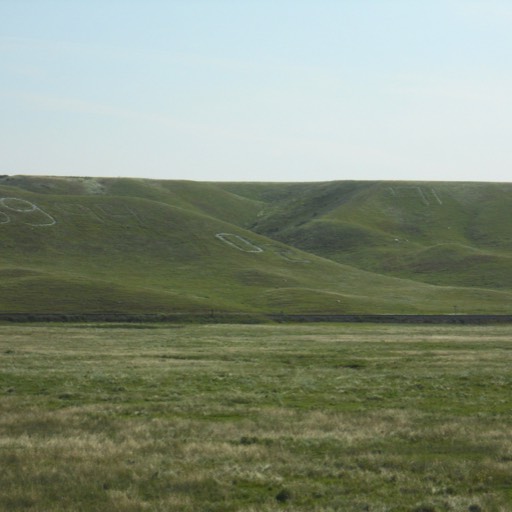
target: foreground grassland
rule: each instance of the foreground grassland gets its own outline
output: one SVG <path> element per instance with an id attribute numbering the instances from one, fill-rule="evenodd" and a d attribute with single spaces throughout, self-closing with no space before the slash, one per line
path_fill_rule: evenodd
<path id="1" fill-rule="evenodd" d="M 512 507 L 512 326 L 483 327 L 374 325 L 213 326 L 22 326 L 0 326 L 0 510 L 11 511 L 282 511 L 510 511 Z"/>

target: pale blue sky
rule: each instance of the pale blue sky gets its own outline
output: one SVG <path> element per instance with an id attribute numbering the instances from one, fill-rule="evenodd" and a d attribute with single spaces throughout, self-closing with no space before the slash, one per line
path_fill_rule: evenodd
<path id="1" fill-rule="evenodd" d="M 421 180 L 512 181 L 512 63 L 512 3 L 508 0 L 255 0 L 0 0 L 0 173 L 138 177 L 227 181 Z"/>

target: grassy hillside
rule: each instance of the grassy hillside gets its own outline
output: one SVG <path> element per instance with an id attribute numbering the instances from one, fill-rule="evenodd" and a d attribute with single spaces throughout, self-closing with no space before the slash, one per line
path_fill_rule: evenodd
<path id="1" fill-rule="evenodd" d="M 287 189 L 287 193 L 277 197 L 267 196 L 260 185 L 259 198 L 267 198 L 266 208 L 253 225 L 254 230 L 309 252 L 366 270 L 436 284 L 503 289 L 512 289 L 512 184 L 369 182 L 314 183 L 299 190 Z M 226 189 L 245 194 L 246 188 L 231 183 Z M 273 185 L 266 185 L 272 191 Z"/>
<path id="2" fill-rule="evenodd" d="M 502 219 L 512 206 L 510 188 L 490 185 L 416 185 L 348 182 L 311 184 L 223 184 L 124 179 L 6 177 L 0 178 L 0 242 L 2 249 L 0 264 L 0 312 L 44 312 L 199 313 L 212 312 L 279 313 L 452 313 L 511 313 L 512 277 L 508 264 L 512 249 L 510 218 Z"/>

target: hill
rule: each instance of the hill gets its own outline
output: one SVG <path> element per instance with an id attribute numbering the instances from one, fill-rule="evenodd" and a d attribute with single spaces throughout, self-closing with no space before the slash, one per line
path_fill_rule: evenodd
<path id="1" fill-rule="evenodd" d="M 460 183 L 350 182 L 312 184 L 298 188 L 293 185 L 283 188 L 281 195 L 275 196 L 275 185 L 260 185 L 257 196 L 266 200 L 266 209 L 250 228 L 256 231 L 306 251 L 369 271 L 436 284 L 510 290 L 512 286 L 512 184 Z M 248 195 L 252 191 L 231 183 L 226 189 Z"/>
<path id="2" fill-rule="evenodd" d="M 168 313 L 201 314 L 242 313 L 256 316 L 269 313 L 466 313 L 510 313 L 512 236 L 511 232 L 512 186 L 485 184 L 437 184 L 341 182 L 306 184 L 199 183 L 182 181 L 6 176 L 0 177 L 0 243 L 3 251 L 0 266 L 1 312 L 54 313 Z"/>

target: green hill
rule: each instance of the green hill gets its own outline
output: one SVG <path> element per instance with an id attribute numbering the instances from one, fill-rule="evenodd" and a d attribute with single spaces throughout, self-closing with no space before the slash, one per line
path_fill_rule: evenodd
<path id="1" fill-rule="evenodd" d="M 512 186 L 484 184 L 433 184 L 342 182 L 303 184 L 202 183 L 181 181 L 5 176 L 0 178 L 0 240 L 2 255 L 0 262 L 0 312 L 51 313 L 223 313 L 361 313 L 511 313 L 512 275 L 509 263 L 512 253 Z"/>
<path id="2" fill-rule="evenodd" d="M 256 231 L 306 251 L 343 263 L 370 271 L 434 284 L 501 289 L 511 289 L 512 283 L 512 184 L 458 183 L 350 182 L 316 184 L 297 190 L 290 187 L 278 200 L 269 196 L 266 209 L 251 227 Z M 245 194 L 244 188 L 229 184 L 227 189 Z M 265 197 L 265 193 L 260 190 L 259 197 Z"/>

